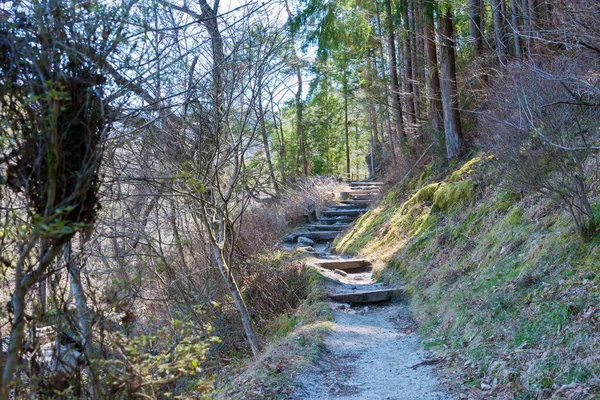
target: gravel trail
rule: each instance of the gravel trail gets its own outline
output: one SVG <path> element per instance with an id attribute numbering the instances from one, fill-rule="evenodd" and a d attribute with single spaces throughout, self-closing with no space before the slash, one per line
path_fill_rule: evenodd
<path id="1" fill-rule="evenodd" d="M 371 305 L 351 307 L 345 304 L 330 303 L 335 315 L 332 330 L 325 341 L 325 347 L 317 364 L 299 374 L 295 382 L 296 390 L 293 399 L 320 400 L 325 399 L 348 400 L 352 399 L 369 400 L 421 400 L 452 399 L 441 387 L 432 365 L 437 362 L 423 348 L 416 331 L 416 327 L 410 318 L 407 303 L 396 301 L 383 305 Z M 331 290 L 336 292 L 377 286 L 370 273 L 352 274 L 341 276 L 331 271 L 322 271 L 328 279 Z"/>

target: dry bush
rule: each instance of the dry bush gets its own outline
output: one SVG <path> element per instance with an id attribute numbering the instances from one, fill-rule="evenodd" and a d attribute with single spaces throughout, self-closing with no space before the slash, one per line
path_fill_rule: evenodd
<path id="1" fill-rule="evenodd" d="M 277 260 L 257 259 L 250 263 L 244 271 L 245 275 L 242 279 L 244 287 L 244 295 L 255 322 L 260 330 L 266 326 L 267 322 L 282 314 L 290 312 L 297 308 L 306 297 L 308 292 L 308 280 L 309 270 L 301 261 L 291 262 L 284 256 Z"/>
<path id="2" fill-rule="evenodd" d="M 490 109 L 482 115 L 481 125 L 486 145 L 500 160 L 509 185 L 518 191 L 539 193 L 564 206 L 570 214 L 577 230 L 583 237 L 588 238 L 596 233 L 597 223 L 589 198 L 596 187 L 600 173 L 598 154 L 600 147 L 600 90 L 597 66 L 580 63 L 573 59 L 555 57 L 539 60 L 534 64 L 516 64 L 506 69 L 504 76 L 493 82 L 490 92 Z"/>
<path id="3" fill-rule="evenodd" d="M 309 214 L 316 215 L 324 209 L 334 203 L 338 192 L 344 189 L 345 184 L 336 178 L 316 177 L 294 183 L 283 189 L 283 196 L 274 203 L 257 205 L 246 212 L 239 228 L 239 251 L 248 257 L 272 250 L 282 239 L 286 230 L 299 224 L 308 222 Z"/>
<path id="4" fill-rule="evenodd" d="M 340 180 L 335 178 L 319 177 L 309 179 L 297 182 L 285 189 L 283 197 L 280 204 L 285 220 L 289 227 L 305 221 L 305 216 L 312 212 L 319 213 L 324 209 L 334 203 L 336 199 L 336 193 L 342 190 L 346 185 Z"/>

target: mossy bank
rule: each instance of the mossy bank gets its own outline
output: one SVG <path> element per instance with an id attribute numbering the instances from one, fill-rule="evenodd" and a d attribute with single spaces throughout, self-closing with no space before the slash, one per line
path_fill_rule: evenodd
<path id="1" fill-rule="evenodd" d="M 378 272 L 380 279 L 403 284 L 411 296 L 411 311 L 420 325 L 426 347 L 445 356 L 447 369 L 460 371 L 457 386 L 497 398 L 596 398 L 600 390 L 600 237 L 584 243 L 575 232 L 569 216 L 550 201 L 539 196 L 511 192 L 504 189 L 493 159 L 482 155 L 474 158 L 448 173 L 446 178 L 433 182 L 429 170 L 402 189 L 393 188 L 334 245 L 341 252 L 378 258 L 387 266 Z M 600 209 L 596 192 L 595 209 Z"/>

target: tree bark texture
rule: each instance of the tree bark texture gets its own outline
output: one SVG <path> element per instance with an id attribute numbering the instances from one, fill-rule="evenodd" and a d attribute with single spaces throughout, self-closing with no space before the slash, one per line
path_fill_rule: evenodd
<path id="1" fill-rule="evenodd" d="M 506 60 L 506 56 L 508 52 L 508 47 L 506 31 L 506 21 L 504 12 L 505 6 L 503 7 L 504 0 L 491 0 L 492 10 L 493 15 L 494 33 L 495 42 L 497 57 L 501 64 L 504 64 Z"/>
<path id="2" fill-rule="evenodd" d="M 440 82 L 437 55 L 437 47 L 436 42 L 434 16 L 435 0 L 424 0 L 424 7 L 425 41 L 427 60 L 429 99 L 429 117 L 433 129 L 438 132 L 442 132 L 444 128 L 443 121 L 443 108 L 441 96 Z"/>
<path id="3" fill-rule="evenodd" d="M 484 30 L 482 18 L 483 3 L 482 0 L 469 0 L 469 28 L 471 39 L 473 55 L 476 57 L 482 57 L 484 48 L 483 38 Z"/>
<path id="4" fill-rule="evenodd" d="M 393 111 L 395 133 L 400 145 L 400 149 L 406 154 L 407 140 L 403 122 L 402 109 L 402 102 L 399 84 L 397 66 L 395 39 L 393 23 L 392 19 L 391 0 L 386 0 L 385 2 L 386 24 L 387 36 L 388 58 L 390 74 L 390 91 L 391 103 Z"/>
<path id="5" fill-rule="evenodd" d="M 451 6 L 446 6 L 440 18 L 439 24 L 440 28 L 441 56 L 441 88 L 444 122 L 444 127 L 447 155 L 448 159 L 459 157 L 461 152 L 462 142 L 462 130 L 458 105 L 456 81 L 455 50 L 453 15 Z"/>

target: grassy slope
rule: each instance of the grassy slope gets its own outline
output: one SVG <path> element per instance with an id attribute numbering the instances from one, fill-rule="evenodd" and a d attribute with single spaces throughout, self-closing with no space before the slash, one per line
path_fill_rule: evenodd
<path id="1" fill-rule="evenodd" d="M 286 399 L 291 395 L 293 388 L 291 384 L 295 375 L 304 367 L 313 363 L 315 359 L 320 353 L 325 336 L 330 328 L 329 322 L 332 318 L 332 311 L 325 302 L 326 296 L 326 285 L 323 277 L 315 271 L 310 271 L 308 279 L 308 296 L 293 314 L 282 314 L 275 320 L 271 321 L 268 327 L 269 337 L 269 343 L 258 358 L 246 360 L 232 370 L 231 380 L 217 393 L 213 393 L 209 398 L 228 400 L 237 399 Z M 296 251 L 289 261 L 306 258 L 308 255 Z"/>
<path id="2" fill-rule="evenodd" d="M 399 191 L 392 190 L 379 203 L 377 207 L 357 221 L 355 228 L 336 243 L 337 249 L 346 253 L 379 258 L 387 265 L 380 273 L 380 279 L 404 283 L 412 296 L 411 308 L 426 340 L 426 346 L 447 356 L 451 366 L 462 368 L 463 383 L 474 388 L 494 386 L 494 397 L 517 398 L 534 398 L 580 392 L 599 393 L 600 353 L 600 239 L 584 245 L 573 232 L 569 218 L 546 201 L 535 196 L 522 197 L 501 189 L 491 159 L 477 157 L 467 162 L 441 182 L 427 182 L 426 172 L 413 186 L 412 197 L 402 200 Z M 558 392 L 560 386 L 574 382 L 583 383 Z"/>

